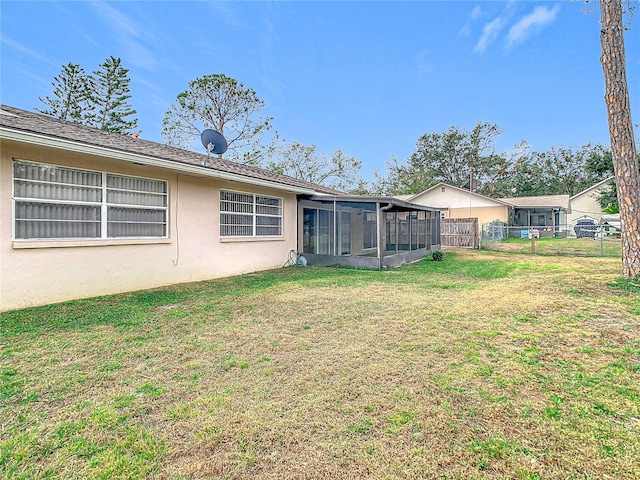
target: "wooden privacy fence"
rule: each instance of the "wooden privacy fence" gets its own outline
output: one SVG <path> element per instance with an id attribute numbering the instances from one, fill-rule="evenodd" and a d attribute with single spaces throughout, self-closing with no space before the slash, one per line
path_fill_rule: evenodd
<path id="1" fill-rule="evenodd" d="M 442 246 L 465 248 L 479 248 L 478 223 L 478 218 L 457 218 L 451 219 L 441 219 L 441 242 Z"/>

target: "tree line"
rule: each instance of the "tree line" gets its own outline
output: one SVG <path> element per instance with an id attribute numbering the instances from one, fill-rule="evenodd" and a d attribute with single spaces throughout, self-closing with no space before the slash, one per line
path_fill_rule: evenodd
<path id="1" fill-rule="evenodd" d="M 542 152 L 533 150 L 527 142 L 522 142 L 511 150 L 500 154 L 496 153 L 495 138 L 502 132 L 498 125 L 479 122 L 470 132 L 454 125 L 444 132 L 424 134 L 418 139 L 413 153 L 403 162 L 394 157 L 386 164 L 386 173 L 375 172 L 375 179 L 371 186 L 371 193 L 382 195 L 414 194 L 422 191 L 438 183 L 443 182 L 495 198 L 565 194 L 572 196 L 614 175 L 611 151 L 600 144 L 588 144 L 578 147 L 552 147 Z M 612 212 L 618 211 L 615 187 L 609 187 L 599 196 L 602 208 Z"/>
<path id="2" fill-rule="evenodd" d="M 493 197 L 505 197 L 562 194 L 573 195 L 612 175 L 613 169 L 610 150 L 598 144 L 575 148 L 553 147 L 545 152 L 535 152 L 525 141 L 507 153 L 496 154 L 495 140 L 502 132 L 498 125 L 479 121 L 470 132 L 455 125 L 443 132 L 426 133 L 418 138 L 413 153 L 403 162 L 394 157 L 387 163 L 385 172 L 376 171 L 372 182 L 365 181 L 361 174 L 362 161 L 338 149 L 330 155 L 317 151 L 316 146 L 282 139 L 277 132 L 265 142 L 265 134 L 272 128 L 273 118 L 263 117 L 261 112 L 265 105 L 254 90 L 223 74 L 211 74 L 190 81 L 187 89 L 177 95 L 176 100 L 166 111 L 162 125 L 162 138 L 175 147 L 190 148 L 205 128 L 211 128 L 225 135 L 229 147 L 227 159 L 256 166 L 349 193 L 377 195 L 416 194 L 441 181 Z M 136 111 L 130 105 L 129 70 L 123 67 L 121 59 L 111 56 L 91 76 L 79 65 L 69 62 L 53 80 L 54 96 L 39 99 L 49 108 L 36 110 L 47 115 L 109 131 L 130 135 L 137 124 Z M 616 208 L 615 193 L 603 197 L 603 207 Z"/>

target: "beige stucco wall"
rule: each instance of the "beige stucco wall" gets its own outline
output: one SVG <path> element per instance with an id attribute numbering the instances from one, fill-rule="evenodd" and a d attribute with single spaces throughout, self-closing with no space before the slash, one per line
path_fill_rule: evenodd
<path id="1" fill-rule="evenodd" d="M 410 200 L 413 203 L 440 208 L 445 218 L 478 218 L 478 228 L 482 228 L 482 224 L 497 220 L 505 222 L 509 222 L 509 207 L 491 199 L 476 195 L 472 195 L 468 192 L 462 190 L 446 186 L 438 186 L 415 197 Z"/>
<path id="2" fill-rule="evenodd" d="M 296 194 L 288 192 L 218 179 L 183 175 L 173 171 L 38 147 L 29 147 L 2 139 L 0 151 L 0 310 L 4 310 L 94 296 L 149 288 L 178 283 L 228 276 L 282 266 L 290 250 L 296 249 Z M 157 240 L 91 240 L 64 242 L 57 241 L 35 242 L 14 241 L 12 237 L 12 158 L 44 163 L 131 175 L 169 181 L 169 238 Z M 219 189 L 265 194 L 283 198 L 283 236 L 270 239 L 221 239 L 219 232 Z"/>
<path id="3" fill-rule="evenodd" d="M 478 218 L 479 228 L 482 228 L 482 224 L 491 222 L 495 220 L 499 220 L 507 223 L 509 219 L 508 206 L 496 206 L 492 207 L 486 206 L 488 207 L 456 208 L 450 208 L 443 211 L 445 218 Z"/>
<path id="4" fill-rule="evenodd" d="M 424 192 L 410 200 L 413 203 L 437 207 L 457 209 L 458 208 L 467 208 L 492 207 L 501 206 L 500 202 L 495 201 L 492 199 L 471 193 L 467 191 L 445 185 L 438 185 L 433 188 Z"/>

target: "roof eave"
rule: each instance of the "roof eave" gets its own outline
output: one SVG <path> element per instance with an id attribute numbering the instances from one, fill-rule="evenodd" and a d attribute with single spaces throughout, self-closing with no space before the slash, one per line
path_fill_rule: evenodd
<path id="1" fill-rule="evenodd" d="M 391 205 L 403 208 L 407 210 L 434 211 L 439 211 L 444 210 L 441 208 L 416 204 L 409 202 L 403 201 L 394 197 L 359 196 L 347 195 L 314 194 L 313 194 L 307 199 L 318 201 L 352 202 L 359 203 L 375 203 Z"/>
<path id="2" fill-rule="evenodd" d="M 564 206 L 554 205 L 514 205 L 514 208 L 523 209 L 539 209 L 564 210 L 568 210 L 568 207 Z"/>
<path id="3" fill-rule="evenodd" d="M 610 176 L 605 179 L 580 192 L 570 197 L 570 201 L 588 192 L 606 184 L 607 183 L 613 181 L 615 181 L 615 176 Z"/>
<path id="4" fill-rule="evenodd" d="M 490 197 L 459 187 L 449 184 L 445 182 L 438 182 L 438 183 L 421 192 L 412 195 L 406 200 L 410 202 L 419 196 L 431 191 L 441 186 L 452 188 L 459 191 L 463 193 L 467 193 L 474 196 L 488 200 L 492 201 L 503 206 L 511 207 L 515 206 L 511 204 L 502 200 Z"/>
<path id="5" fill-rule="evenodd" d="M 21 130 L 8 128 L 0 125 L 0 139 L 6 139 L 29 144 L 93 155 L 117 160 L 158 167 L 181 172 L 189 173 L 259 186 L 282 190 L 298 194 L 315 194 L 315 190 L 270 181 L 222 171 L 197 165 L 158 158 L 150 156 L 82 143 Z"/>

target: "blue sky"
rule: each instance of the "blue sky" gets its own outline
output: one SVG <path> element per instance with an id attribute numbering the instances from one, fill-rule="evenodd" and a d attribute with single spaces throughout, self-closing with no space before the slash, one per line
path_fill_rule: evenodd
<path id="1" fill-rule="evenodd" d="M 583 1 L 321 1 L 225 2 L 185 1 L 45 2 L 1 0 L 1 35 L 0 102 L 28 110 L 43 106 L 37 97 L 52 96 L 51 82 L 65 64 L 72 61 L 91 73 L 109 56 L 120 57 L 131 78 L 131 104 L 136 110 L 142 137 L 159 142 L 163 115 L 189 81 L 207 74 L 224 73 L 256 91 L 266 105 L 263 114 L 274 118 L 273 126 L 285 140 L 316 145 L 319 151 L 330 153 L 339 148 L 363 161 L 362 176 L 371 180 L 375 168 L 382 171 L 392 155 L 402 160 L 410 155 L 420 134 L 444 131 L 453 125 L 470 131 L 478 121 L 498 124 L 503 132 L 496 142 L 499 151 L 508 150 L 523 140 L 541 152 L 552 146 L 580 146 L 588 142 L 609 143 L 601 62 L 599 11 L 596 3 L 586 15 Z M 640 19 L 637 15 L 626 36 L 627 70 L 634 123 L 640 122 Z"/>

